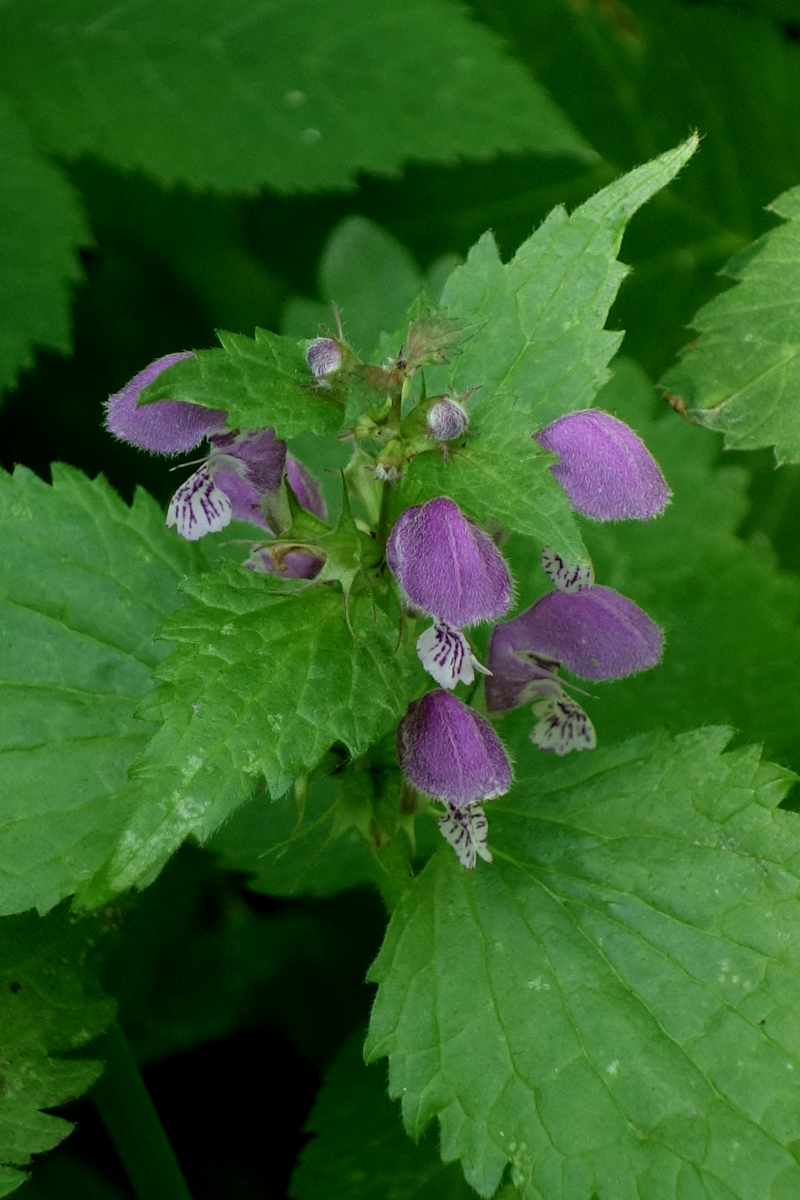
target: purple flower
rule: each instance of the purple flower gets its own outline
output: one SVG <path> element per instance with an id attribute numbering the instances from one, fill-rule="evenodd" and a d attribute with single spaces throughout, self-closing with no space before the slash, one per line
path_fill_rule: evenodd
<path id="1" fill-rule="evenodd" d="M 336 371 L 341 367 L 343 359 L 340 347 L 336 341 L 328 337 L 321 337 L 314 340 L 307 348 L 305 352 L 305 359 L 315 378 L 320 379 Z"/>
<path id="2" fill-rule="evenodd" d="M 327 521 L 327 511 L 320 487 L 318 482 L 305 465 L 288 452 L 286 458 L 286 472 L 289 483 L 301 506 L 315 515 L 322 521 Z"/>
<path id="3" fill-rule="evenodd" d="M 583 410 L 557 419 L 534 436 L 541 446 L 557 454 L 560 461 L 550 469 L 578 512 L 599 520 L 635 519 L 646 520 L 662 512 L 671 494 L 658 465 L 637 434 L 621 421 L 599 410 Z"/>
<path id="4" fill-rule="evenodd" d="M 400 766 L 415 787 L 456 810 L 506 794 L 511 784 L 511 766 L 502 743 L 488 722 L 447 691 L 436 690 L 411 703 L 398 728 L 397 749 Z"/>
<path id="5" fill-rule="evenodd" d="M 277 493 L 281 486 L 286 456 L 286 443 L 275 438 L 273 428 L 243 433 L 228 432 L 209 436 L 210 452 L 207 461 L 178 488 L 169 504 L 166 523 L 168 527 L 176 526 L 178 534 L 187 540 L 194 541 L 227 526 L 232 518 L 247 520 L 268 529 L 260 501 L 264 495 Z"/>
<path id="6" fill-rule="evenodd" d="M 106 428 L 117 438 L 151 452 L 170 455 L 187 452 L 200 444 L 208 435 L 224 428 L 226 413 L 184 401 L 164 400 L 137 407 L 140 394 L 148 386 L 165 370 L 178 362 L 195 357 L 191 352 L 180 352 L 161 357 L 142 370 L 120 391 L 109 397 L 106 406 Z"/>
<path id="7" fill-rule="evenodd" d="M 386 550 L 388 565 L 411 604 L 459 629 L 481 621 L 495 619 L 507 611 L 512 598 L 512 583 L 505 561 L 489 537 L 464 515 L 453 501 L 445 497 L 439 497 L 422 505 L 411 507 L 401 514 L 390 535 Z"/>
<path id="8" fill-rule="evenodd" d="M 489 648 L 489 665 L 495 678 L 508 669 L 511 656 L 531 655 L 533 661 L 520 664 L 530 672 L 542 671 L 542 664 L 562 664 L 575 675 L 594 680 L 617 679 L 655 666 L 660 660 L 663 643 L 663 632 L 636 604 L 612 589 L 600 585 L 572 594 L 557 590 L 545 594 L 533 606 L 511 621 L 498 625 L 492 635 Z M 532 673 L 528 673 L 529 681 L 537 677 Z"/>

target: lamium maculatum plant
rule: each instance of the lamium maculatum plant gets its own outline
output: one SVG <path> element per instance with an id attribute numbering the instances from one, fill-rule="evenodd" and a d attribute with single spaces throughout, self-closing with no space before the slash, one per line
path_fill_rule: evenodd
<path id="1" fill-rule="evenodd" d="M 800 1194 L 798 985 L 800 818 L 778 807 L 793 777 L 749 745 L 763 737 L 791 762 L 797 595 L 758 537 L 738 537 L 744 511 L 742 470 L 720 467 L 700 423 L 752 440 L 751 388 L 772 422 L 759 380 L 791 377 L 800 336 L 772 270 L 796 271 L 800 198 L 787 192 L 774 209 L 788 223 L 733 264 L 743 281 L 701 314 L 701 337 L 668 376 L 661 415 L 642 367 L 617 356 L 623 334 L 605 326 L 625 271 L 617 256 L 628 221 L 690 162 L 697 137 L 624 175 L 584 146 L 564 117 L 563 138 L 598 192 L 568 212 L 558 205 L 505 262 L 491 234 L 423 273 L 387 232 L 354 215 L 339 223 L 319 265 L 322 302 L 293 297 L 279 332 L 223 333 L 214 349 L 176 349 L 144 367 L 105 401 L 103 444 L 164 483 L 163 506 L 138 490 L 130 507 L 103 481 L 54 465 L 52 485 L 23 470 L 0 479 L 0 523 L 6 731 L 0 759 L 0 904 L 8 935 L 0 951 L 0 1196 L 24 1182 L 19 1169 L 66 1131 L 46 1111 L 89 1088 L 139 1196 L 186 1200 L 186 1187 L 143 1091 L 123 1026 L 141 1058 L 248 1028 L 271 1003 L 286 1035 L 317 1065 L 333 1057 L 291 1187 L 295 1200 L 474 1195 L 511 1200 L 783 1200 Z M 281 137 L 333 187 L 337 123 L 325 113 L 321 50 L 312 36 L 290 71 L 283 59 L 238 96 L 248 112 L 260 87 L 281 90 Z M 482 87 L 458 82 L 473 69 L 469 24 L 437 44 L 436 78 L 448 81 L 438 108 L 427 76 L 403 92 L 403 120 L 430 104 L 433 132 L 458 109 L 477 137 Z M 379 76 L 406 87 L 404 37 L 433 38 L 425 13 L 461 21 L 454 7 L 426 1 L 412 13 L 371 12 L 369 23 L 385 30 Z M 139 52 L 122 9 L 83 17 L 77 42 L 63 13 L 59 47 L 101 42 Z M 642 55 L 647 38 L 627 13 L 573 9 L 568 21 L 616 29 L 613 55 Z M 217 60 L 257 17 L 245 12 L 202 35 L 209 89 Z M 286 299 L 267 271 L 248 272 L 220 234 L 218 275 Z M 149 942 L 176 992 L 148 1008 Z M 350 12 L 335 6 L 325 19 L 336 35 L 339 74 L 353 38 Z M 697 224 L 688 189 L 664 202 L 659 219 Z M 59 106 L 41 109 L 35 136 L 48 142 Z M 698 258 L 728 238 L 702 223 Z M 166 74 L 139 70 L 139 104 Z M 328 1042 L 316 1041 L 314 992 L 325 1014 Z M 352 111 L 343 100 L 330 109 L 346 127 Z M 507 151 L 518 150 L 509 100 Z M 381 130 L 380 170 L 394 161 Z M 771 687 L 781 717 L 764 717 Z M 418 1140 L 435 1117 L 440 1137 Z M 742 736 L 726 753 L 732 721 Z"/>

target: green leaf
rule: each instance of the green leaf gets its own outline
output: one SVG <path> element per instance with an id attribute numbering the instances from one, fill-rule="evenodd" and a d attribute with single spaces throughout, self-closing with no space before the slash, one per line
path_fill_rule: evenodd
<path id="1" fill-rule="evenodd" d="M 260 328 L 254 339 L 238 334 L 219 332 L 222 349 L 200 350 L 193 359 L 184 360 L 164 372 L 141 394 L 143 403 L 172 398 L 189 401 L 212 408 L 222 408 L 228 411 L 228 424 L 233 428 L 246 430 L 272 426 L 280 439 L 304 434 L 329 435 L 339 431 L 343 411 L 330 389 L 316 387 L 299 344 Z"/>
<path id="2" fill-rule="evenodd" d="M 243 807 L 208 843 L 208 848 L 220 855 L 220 865 L 225 869 L 247 872 L 248 887 L 257 892 L 279 896 L 310 895 L 324 898 L 358 885 L 374 882 L 377 866 L 360 831 L 352 825 L 338 837 L 334 836 L 337 794 L 340 788 L 340 779 L 323 778 L 311 785 L 304 814 L 300 820 L 294 805 L 259 794 Z"/>
<path id="3" fill-rule="evenodd" d="M 684 352 L 681 361 L 664 375 L 662 385 L 682 399 L 692 416 L 706 426 L 724 433 L 726 448 L 747 450 L 774 445 L 777 464 L 800 461 L 800 403 L 797 398 L 800 385 L 800 320 L 796 312 L 800 293 L 800 186 L 782 195 L 769 207 L 786 221 L 729 261 L 724 272 L 739 284 L 703 306 L 692 321 L 701 337 Z"/>
<path id="4" fill-rule="evenodd" d="M 20 370 L 32 366 L 35 345 L 67 353 L 71 348 L 70 314 L 71 284 L 81 277 L 76 248 L 89 243 L 90 235 L 79 201 L 61 172 L 38 154 L 28 130 L 5 98 L 0 94 L 0 293 L 3 297 L 3 317 L 0 323 L 0 391 L 15 384 Z"/>
<path id="5" fill-rule="evenodd" d="M 177 581 L 198 562 L 196 551 L 164 529 L 163 512 L 141 491 L 130 510 L 101 477 L 92 482 L 70 467 L 54 466 L 52 488 L 22 467 L 12 477 L 0 473 L 0 635 L 4 649 L 0 709 L 0 913 L 19 912 L 33 906 L 44 912 L 88 880 L 103 862 L 134 807 L 135 786 L 127 779 L 127 767 L 142 752 L 154 727 L 133 714 L 151 688 L 151 672 L 168 648 L 153 643 L 154 630 L 178 601 Z"/>
<path id="6" fill-rule="evenodd" d="M 733 725 L 745 740 L 763 742 L 769 756 L 800 770 L 797 730 L 800 723 L 800 581 L 795 574 L 780 570 L 765 540 L 744 541 L 735 535 L 747 511 L 749 477 L 741 467 L 717 466 L 719 438 L 682 420 L 664 404 L 658 409 L 653 387 L 635 363 L 618 361 L 613 379 L 598 396 L 598 404 L 636 428 L 660 464 L 675 495 L 662 518 L 651 522 L 584 523 L 583 530 L 599 581 L 629 596 L 666 630 L 666 644 L 661 666 L 624 680 L 590 684 L 591 696 L 579 700 L 590 714 L 602 745 L 663 725 L 674 733 L 706 723 Z M 504 547 L 520 589 L 520 607 L 525 608 L 551 585 L 539 565 L 536 548 L 515 537 Z M 532 727 L 530 708 L 525 708 L 505 722 Z"/>
<path id="7" fill-rule="evenodd" d="M 265 185 L 284 191 L 342 188 L 352 185 L 359 170 L 393 174 L 409 158 L 450 162 L 458 155 L 483 157 L 494 152 L 528 149 L 585 156 L 589 148 L 543 91 L 520 66 L 504 56 L 497 36 L 469 20 L 461 7 L 443 0 L 389 0 L 378 8 L 365 0 L 279 0 L 265 8 L 250 0 L 231 0 L 221 10 L 214 0 L 153 0 L 109 10 L 106 0 L 83 0 L 67 12 L 54 0 L 12 0 L 0 12 L 0 40 L 4 49 L 0 80 L 47 149 L 70 159 L 89 152 L 125 170 L 144 169 L 166 183 L 253 191 Z"/>
<path id="8" fill-rule="evenodd" d="M 410 465 L 400 498 L 402 504 L 421 503 L 444 494 L 449 495 L 475 520 L 495 519 L 510 530 L 527 535 L 558 550 L 568 561 L 579 562 L 587 557 L 576 519 L 565 495 L 548 468 L 556 459 L 533 440 L 521 413 L 516 416 L 513 399 L 507 403 L 497 397 L 497 407 L 481 406 L 471 427 L 477 439 L 468 438 L 463 448 L 448 449 L 448 462 L 437 452 L 420 455 Z"/>
<path id="9" fill-rule="evenodd" d="M 794 1196 L 800 1187 L 800 1170 L 794 1152 L 800 1132 L 800 1044 L 795 1016 L 798 984 L 800 817 L 776 808 L 791 778 L 749 749 L 721 755 L 728 732 L 706 728 L 674 740 L 651 735 L 562 764 L 542 756 L 506 798 L 490 805 L 490 842 L 496 861 L 468 873 L 444 845 L 400 902 L 371 975 L 379 985 L 367 1046 L 369 1058 L 390 1057 L 390 1095 L 402 1098 L 405 1126 L 416 1137 L 439 1115 L 443 1160 L 461 1158 L 467 1179 L 484 1197 L 492 1194 L 507 1166 L 528 1200 L 636 1200 L 646 1194 L 669 1200 L 708 1196 L 745 1200 Z"/>
<path id="10" fill-rule="evenodd" d="M 477 417 L 483 407 L 504 407 L 509 423 L 528 420 L 531 433 L 565 413 L 590 406 L 597 391 L 609 377 L 608 363 L 620 346 L 623 334 L 604 330 L 606 317 L 628 268 L 616 260 L 625 229 L 635 211 L 674 178 L 698 147 L 695 135 L 681 145 L 615 181 L 568 215 L 562 206 L 555 208 L 535 233 L 521 245 L 510 262 L 503 265 L 492 234 L 486 232 L 469 253 L 466 264 L 454 270 L 443 290 L 441 307 L 462 321 L 479 325 L 447 374 L 438 369 L 426 373 L 429 395 L 451 384 L 458 393 L 480 386 L 471 406 Z"/>
<path id="11" fill-rule="evenodd" d="M 346 622 L 342 592 L 320 584 L 287 596 L 270 592 L 263 578 L 234 567 L 217 575 L 199 576 L 186 585 L 194 599 L 164 626 L 164 634 L 179 644 L 156 673 L 169 682 L 155 696 L 152 710 L 165 720 L 136 770 L 141 793 L 136 811 L 120 838 L 109 866 L 90 894 L 94 902 L 135 883 L 147 883 L 190 833 L 204 842 L 251 793 L 263 774 L 274 798 L 282 795 L 298 775 L 315 767 L 330 746 L 340 741 L 355 758 L 391 728 L 405 710 L 418 673 L 415 655 L 397 646 L 397 631 L 382 611 L 363 596 L 351 597 L 349 609 L 352 634 Z"/>
<path id="12" fill-rule="evenodd" d="M 364 1065 L 361 1049 L 362 1034 L 349 1039 L 328 1072 L 305 1129 L 315 1135 L 304 1148 L 290 1185 L 290 1195 L 297 1200 L 329 1200 L 334 1195 L 340 1200 L 407 1200 L 468 1200 L 476 1194 L 465 1183 L 462 1172 L 454 1164 L 442 1164 L 434 1137 L 429 1135 L 416 1147 L 403 1132 L 397 1107 L 388 1098 L 384 1071 Z"/>
<path id="13" fill-rule="evenodd" d="M 41 919 L 32 913 L 4 918 L 0 927 L 0 1105 L 0 1196 L 7 1196 L 23 1183 L 28 1175 L 20 1169 L 31 1163 L 31 1156 L 53 1148 L 72 1130 L 71 1123 L 44 1111 L 83 1094 L 101 1074 L 102 1064 L 75 1054 L 105 1029 L 114 1015 L 114 1003 L 101 993 L 91 969 L 84 965 L 105 917 L 70 918 L 62 908 Z"/>

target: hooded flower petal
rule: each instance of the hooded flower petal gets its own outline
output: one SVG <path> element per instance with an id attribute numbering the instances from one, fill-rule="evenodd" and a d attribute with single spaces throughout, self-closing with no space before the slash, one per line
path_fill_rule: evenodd
<path id="1" fill-rule="evenodd" d="M 539 719 L 530 734 L 530 741 L 542 750 L 563 756 L 571 751 L 593 750 L 596 746 L 596 734 L 591 721 L 585 711 L 569 696 L 562 691 L 561 695 L 542 700 L 534 705 L 534 713 Z"/>
<path id="2" fill-rule="evenodd" d="M 541 554 L 541 561 L 543 568 L 558 589 L 568 593 L 578 592 L 594 585 L 595 579 L 594 569 L 591 563 L 587 564 L 570 564 L 551 548 L 545 547 Z"/>
<path id="3" fill-rule="evenodd" d="M 489 537 L 464 515 L 453 501 L 445 497 L 439 497 L 422 505 L 411 507 L 401 514 L 390 535 L 386 551 L 388 564 L 408 600 L 418 608 L 460 629 L 480 621 L 494 619 L 506 612 L 511 602 L 512 582 L 505 561 Z"/>
<path id="4" fill-rule="evenodd" d="M 474 656 L 468 641 L 460 630 L 438 619 L 434 624 L 422 633 L 417 640 L 417 652 L 424 668 L 440 686 L 452 690 L 460 680 L 469 686 L 473 683 L 475 670 L 488 675 L 487 669 L 482 666 Z"/>
<path id="5" fill-rule="evenodd" d="M 533 436 L 539 444 L 558 455 L 560 461 L 550 469 L 578 511 L 599 520 L 636 519 L 645 520 L 662 512 L 671 494 L 658 465 L 637 434 L 621 421 L 599 410 L 586 410 L 564 415 Z"/>
<path id="6" fill-rule="evenodd" d="M 398 760 L 403 771 L 417 788 L 457 809 L 505 794 L 510 787 L 512 775 L 510 763 L 502 743 L 487 721 L 447 691 L 436 690 L 411 703 L 398 728 L 397 739 Z"/>
<path id="7" fill-rule="evenodd" d="M 318 481 L 303 463 L 287 452 L 286 457 L 286 472 L 289 483 L 301 506 L 317 516 L 321 521 L 327 521 L 327 510 Z"/>
<path id="8" fill-rule="evenodd" d="M 167 527 L 176 526 L 179 535 L 189 541 L 196 541 L 209 533 L 218 532 L 228 525 L 232 516 L 231 502 L 225 492 L 218 487 L 209 470 L 208 464 L 205 464 L 180 486 L 172 498 L 168 510 L 166 522 Z"/>
<path id="9" fill-rule="evenodd" d="M 341 367 L 343 359 L 340 347 L 334 339 L 326 337 L 321 337 L 314 340 L 305 351 L 305 359 L 315 378 L 321 378 L 334 372 Z"/>
<path id="10" fill-rule="evenodd" d="M 487 845 L 488 833 L 488 823 L 483 809 L 478 805 L 472 805 L 466 808 L 458 809 L 450 808 L 439 818 L 438 826 L 444 838 L 454 849 L 459 863 L 467 869 L 475 869 L 477 855 L 488 862 L 494 861 Z"/>
<path id="11" fill-rule="evenodd" d="M 106 406 L 106 427 L 116 438 L 152 452 L 171 455 L 186 452 L 196 447 L 210 434 L 224 427 L 226 413 L 188 402 L 167 400 L 137 407 L 140 394 L 148 386 L 165 370 L 178 362 L 194 357 L 191 352 L 180 352 L 161 357 L 139 372 L 123 389 L 109 397 Z"/>
<path id="12" fill-rule="evenodd" d="M 493 634 L 489 656 L 489 666 L 495 677 L 509 670 L 510 654 L 523 652 L 562 664 L 574 674 L 593 680 L 616 679 L 655 666 L 660 660 L 663 643 L 663 631 L 634 603 L 609 587 L 596 586 L 574 594 L 556 590 L 548 593 L 515 619 L 497 627 Z"/>
<path id="13" fill-rule="evenodd" d="M 229 433 L 213 436 L 209 439 L 211 447 L 211 457 L 224 456 L 232 461 L 226 464 L 227 469 L 236 473 L 261 495 L 268 493 L 277 493 L 280 488 L 287 456 L 286 443 L 276 438 L 273 428 L 238 433 Z M 226 469 L 221 466 L 216 469 Z"/>

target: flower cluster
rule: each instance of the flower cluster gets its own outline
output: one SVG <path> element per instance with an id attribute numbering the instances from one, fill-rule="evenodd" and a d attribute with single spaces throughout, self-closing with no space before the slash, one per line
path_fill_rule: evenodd
<path id="1" fill-rule="evenodd" d="M 473 684 L 475 669 L 486 675 L 485 692 L 488 711 L 498 715 L 530 702 L 538 719 L 530 738 L 539 749 L 560 755 L 596 747 L 596 735 L 589 716 L 568 691 L 560 669 L 591 681 L 618 679 L 658 664 L 663 646 L 663 632 L 637 605 L 611 588 L 597 585 L 591 563 L 570 563 L 552 549 L 545 548 L 540 561 L 555 587 L 514 619 L 496 624 L 488 646 L 488 668 L 478 664 L 463 629 L 482 621 L 495 621 L 509 610 L 513 587 L 506 563 L 493 541 L 445 496 L 403 511 L 388 539 L 386 557 L 408 611 L 434 619 L 416 642 L 420 660 L 441 688 L 412 703 L 398 730 L 398 762 L 416 788 L 446 805 L 438 825 L 464 867 L 475 867 L 478 856 L 491 861 L 487 843 L 488 825 L 482 803 L 506 793 L 513 777 L 505 749 L 487 721 L 451 694 L 458 683 Z M 657 464 L 636 434 L 617 418 L 591 410 L 562 416 L 535 436 L 541 445 L 559 456 L 551 470 L 577 510 L 598 520 L 648 519 L 663 511 L 671 494 Z M 430 436 L 455 436 L 466 428 L 457 410 L 435 408 Z"/>
<path id="2" fill-rule="evenodd" d="M 156 454 L 173 455 L 193 450 L 206 439 L 210 448 L 198 469 L 183 482 L 173 496 L 168 507 L 166 523 L 187 540 L 194 541 L 225 528 L 233 518 L 247 520 L 270 532 L 276 532 L 271 519 L 272 502 L 278 497 L 285 477 L 301 505 L 324 520 L 326 511 L 319 485 L 304 465 L 287 452 L 286 443 L 276 438 L 273 428 L 242 432 L 225 429 L 226 412 L 179 400 L 163 400 L 144 405 L 138 403 L 142 392 L 166 369 L 193 356 L 190 351 L 163 356 L 141 371 L 120 391 L 109 397 L 106 408 L 106 428 L 119 439 Z M 310 555 L 297 554 L 292 561 L 282 564 L 287 575 L 310 579 L 322 565 Z M 318 377 L 337 368 L 338 363 L 328 348 L 322 361 L 318 353 L 311 371 Z M 277 569 L 268 554 L 257 554 L 246 564 L 256 570 L 273 571 Z M 306 353 L 311 360 L 317 342 Z"/>
<path id="3" fill-rule="evenodd" d="M 484 804 L 505 794 L 512 784 L 510 757 L 491 724 L 454 694 L 458 684 L 474 685 L 476 672 L 484 675 L 487 712 L 500 715 L 529 702 L 538 720 L 530 735 L 537 748 L 560 755 L 593 748 L 597 738 L 589 716 L 571 695 L 560 671 L 591 681 L 617 679 L 653 666 L 661 659 L 663 632 L 635 603 L 597 582 L 589 562 L 570 563 L 549 547 L 542 552 L 542 565 L 555 587 L 514 619 L 503 621 L 513 602 L 513 584 L 506 561 L 492 538 L 444 495 L 402 511 L 389 535 L 384 553 L 406 613 L 433 621 L 416 639 L 418 658 L 439 687 L 412 702 L 397 731 L 397 760 L 412 786 L 445 806 L 438 826 L 463 866 L 474 869 L 478 856 L 491 863 Z M 286 531 L 289 487 L 300 505 L 324 522 L 327 513 L 318 483 L 270 428 L 242 431 L 226 428 L 227 412 L 177 399 L 140 404 L 142 392 L 166 369 L 194 356 L 187 351 L 157 359 L 108 400 L 105 425 L 114 436 L 153 453 L 172 455 L 189 452 L 206 440 L 209 447 L 198 468 L 179 486 L 168 506 L 167 525 L 190 542 L 223 529 L 233 518 L 244 519 L 279 537 Z M 557 456 L 551 470 L 576 510 L 597 520 L 648 519 L 662 512 L 671 495 L 658 466 L 634 431 L 606 413 L 589 410 L 560 417 L 534 436 L 541 446 Z M 470 421 L 464 403 L 471 393 L 438 396 L 403 419 L 403 382 L 422 361 L 438 361 L 432 339 L 443 332 L 434 319 L 421 320 L 409 332 L 409 359 L 400 355 L 389 371 L 358 363 L 343 337 L 318 337 L 306 347 L 310 387 L 332 388 L 331 375 L 347 378 L 357 372 L 363 385 L 377 372 L 381 402 L 367 411 L 353 437 L 372 437 L 381 444 L 372 465 L 374 478 L 390 485 L 402 476 L 406 462 L 428 441 L 446 447 L 466 433 Z M 310 581 L 319 575 L 327 552 L 310 543 L 289 540 L 254 544 L 244 567 Z M 465 631 L 482 622 L 496 622 L 488 644 L 488 667 L 479 663 Z"/>

